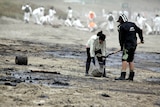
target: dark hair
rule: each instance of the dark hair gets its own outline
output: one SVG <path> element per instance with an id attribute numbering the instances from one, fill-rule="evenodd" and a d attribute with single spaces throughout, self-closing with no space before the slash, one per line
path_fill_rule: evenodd
<path id="1" fill-rule="evenodd" d="M 102 34 L 99 36 L 99 40 L 100 40 L 104 41 L 106 37 L 106 35 Z"/>
<path id="2" fill-rule="evenodd" d="M 68 5 L 68 9 L 71 9 L 70 5 L 69 7 Z"/>
<path id="3" fill-rule="evenodd" d="M 54 9 L 53 5 L 52 7 L 51 5 L 50 9 Z"/>
<path id="4" fill-rule="evenodd" d="M 103 32 L 101 31 L 97 33 L 97 36 L 99 36 L 103 34 Z"/>

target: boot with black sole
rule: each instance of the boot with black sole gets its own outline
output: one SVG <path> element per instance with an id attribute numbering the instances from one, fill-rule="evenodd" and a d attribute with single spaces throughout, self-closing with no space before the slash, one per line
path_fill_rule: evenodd
<path id="1" fill-rule="evenodd" d="M 115 78 L 115 80 L 125 80 L 126 72 L 121 72 L 121 76 L 119 78 Z"/>
<path id="2" fill-rule="evenodd" d="M 136 72 L 130 72 L 129 77 L 125 80 L 133 81 L 133 80 L 135 73 Z"/>
<path id="3" fill-rule="evenodd" d="M 86 69 L 85 76 L 89 76 L 89 73 L 88 72 L 90 67 L 90 63 L 86 63 Z"/>
<path id="4" fill-rule="evenodd" d="M 106 72 L 104 67 L 103 75 L 101 76 L 106 77 Z"/>

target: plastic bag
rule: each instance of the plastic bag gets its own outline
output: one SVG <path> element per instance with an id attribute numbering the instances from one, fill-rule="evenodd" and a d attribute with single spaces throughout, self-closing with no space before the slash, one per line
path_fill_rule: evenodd
<path id="1" fill-rule="evenodd" d="M 91 61 L 89 72 L 91 72 L 92 76 L 97 77 L 101 77 L 103 73 L 102 74 L 104 67 L 104 65 L 100 65 L 98 61 L 96 60 L 95 66 Z"/>

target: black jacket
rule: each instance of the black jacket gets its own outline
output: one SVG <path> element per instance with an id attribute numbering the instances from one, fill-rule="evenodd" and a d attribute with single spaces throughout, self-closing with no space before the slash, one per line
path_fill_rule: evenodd
<path id="1" fill-rule="evenodd" d="M 141 42 L 143 42 L 143 38 L 142 31 L 139 27 L 137 27 L 135 23 L 129 22 L 125 22 L 123 23 L 118 26 L 119 36 L 119 42 L 121 47 L 121 51 L 124 47 L 125 49 L 136 48 L 137 44 L 137 38 L 136 34 L 138 33 L 139 39 L 140 37 Z"/>

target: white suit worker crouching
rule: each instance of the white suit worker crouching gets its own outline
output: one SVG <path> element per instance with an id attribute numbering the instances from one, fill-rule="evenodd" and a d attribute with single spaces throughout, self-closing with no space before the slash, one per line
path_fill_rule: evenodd
<path id="1" fill-rule="evenodd" d="M 45 8 L 43 7 L 38 7 L 40 8 L 35 8 L 37 9 L 33 10 L 33 14 L 32 12 L 35 24 L 37 24 L 41 25 L 42 23 L 41 24 L 40 19 L 43 15 L 44 17 L 44 12 Z"/>
<path id="2" fill-rule="evenodd" d="M 84 26 L 81 22 L 79 18 L 75 18 L 75 20 L 73 22 L 73 26 L 77 28 L 84 28 Z"/>
<path id="3" fill-rule="evenodd" d="M 22 9 L 24 12 L 24 19 L 25 23 L 29 23 L 30 19 L 30 15 L 32 14 L 32 9 L 28 3 L 27 5 L 23 6 L 22 5 Z"/>

